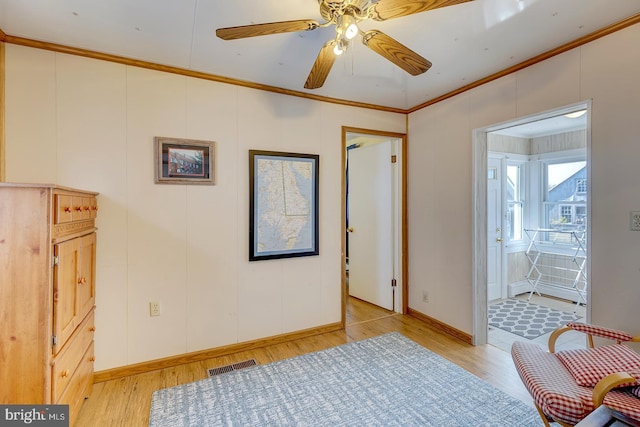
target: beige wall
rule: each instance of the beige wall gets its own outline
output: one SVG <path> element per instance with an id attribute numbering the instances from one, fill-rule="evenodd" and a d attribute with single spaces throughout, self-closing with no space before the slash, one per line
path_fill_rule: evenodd
<path id="1" fill-rule="evenodd" d="M 637 71 L 640 67 L 640 24 L 621 31 L 411 114 L 409 118 L 409 139 L 408 190 L 410 235 L 409 248 L 410 307 L 469 333 L 473 331 L 472 288 L 472 130 L 586 100 L 592 99 L 591 186 L 591 245 L 592 321 L 640 334 L 640 271 L 636 257 L 640 250 L 640 233 L 629 231 L 629 211 L 640 210 L 640 142 L 640 82 Z M 423 303 L 421 297 L 423 289 L 429 291 L 430 303 Z"/>
<path id="2" fill-rule="evenodd" d="M 6 161 L 8 181 L 57 183 L 101 192 L 98 226 L 96 370 L 103 369 L 315 327 L 341 321 L 341 125 L 404 133 L 405 115 L 341 106 L 19 46 L 6 45 Z M 248 149 L 320 154 L 320 256 L 248 263 Z M 166 136 L 217 141 L 216 186 L 155 185 L 153 166 L 153 136 Z M 149 318 L 148 302 L 160 300 L 162 316 Z"/>

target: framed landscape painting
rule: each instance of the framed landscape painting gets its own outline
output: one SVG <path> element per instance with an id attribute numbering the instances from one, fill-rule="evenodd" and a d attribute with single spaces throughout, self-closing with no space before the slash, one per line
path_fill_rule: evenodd
<path id="1" fill-rule="evenodd" d="M 161 137 L 154 137 L 155 163 L 155 182 L 167 184 L 191 184 L 214 185 L 215 144 L 213 141 L 206 141 Z"/>
<path id="2" fill-rule="evenodd" d="M 319 226 L 318 222 L 319 208 L 319 155 L 249 150 L 250 209 L 249 242 L 249 261 L 319 255 Z"/>

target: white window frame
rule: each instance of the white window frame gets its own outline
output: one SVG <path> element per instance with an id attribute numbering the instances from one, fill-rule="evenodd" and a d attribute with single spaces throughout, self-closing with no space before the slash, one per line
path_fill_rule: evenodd
<path id="1" fill-rule="evenodd" d="M 587 162 L 587 154 L 585 149 L 570 150 L 546 153 L 540 155 L 535 158 L 539 164 L 536 169 L 539 176 L 538 183 L 537 196 L 540 199 L 538 215 L 537 228 L 544 228 L 547 226 L 546 221 L 546 211 L 547 207 L 551 202 L 547 202 L 547 191 L 548 185 L 546 175 L 547 166 L 553 164 L 577 162 Z M 576 210 L 575 205 L 586 205 L 589 203 L 587 199 L 585 202 L 552 202 L 559 206 L 572 205 L 572 215 L 575 219 Z M 563 245 L 555 245 L 552 243 L 544 243 L 543 246 L 551 247 L 555 251 L 562 254 L 564 251 Z M 587 178 L 585 178 L 585 185 L 587 185 Z"/>
<path id="2" fill-rule="evenodd" d="M 522 216 L 521 221 L 520 239 L 511 239 L 511 235 L 507 237 L 507 243 L 511 245 L 521 244 L 525 242 L 526 238 L 524 231 L 526 227 L 528 207 L 527 201 L 528 197 L 527 175 L 528 175 L 529 160 L 527 156 L 516 156 L 510 155 L 506 157 L 505 173 L 503 185 L 505 189 L 504 193 L 505 219 L 505 223 L 509 211 L 510 203 L 507 199 L 506 183 L 508 178 L 506 173 L 509 166 L 519 166 L 519 187 L 518 192 L 520 196 L 519 200 L 514 203 L 519 203 L 521 207 L 521 212 Z"/>

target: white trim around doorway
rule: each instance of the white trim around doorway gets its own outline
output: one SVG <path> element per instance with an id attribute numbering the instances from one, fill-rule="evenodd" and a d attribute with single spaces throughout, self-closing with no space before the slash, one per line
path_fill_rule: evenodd
<path id="1" fill-rule="evenodd" d="M 486 344 L 488 340 L 487 287 L 487 179 L 488 133 L 509 127 L 520 125 L 564 114 L 580 108 L 586 108 L 587 112 L 587 190 L 590 195 L 591 185 L 591 169 L 590 165 L 591 151 L 591 121 L 592 101 L 588 100 L 544 112 L 473 130 L 472 139 L 472 153 L 473 157 L 472 172 L 472 196 L 473 208 L 471 213 L 472 217 L 472 245 L 473 249 L 472 260 L 473 318 L 473 334 L 472 341 L 473 345 L 479 345 Z M 591 287 L 587 285 L 587 323 L 590 319 L 591 309 Z M 588 199 L 587 206 L 587 223 L 591 224 L 591 203 Z M 587 252 L 590 253 L 591 229 L 587 228 Z M 591 262 L 587 257 L 586 268 L 588 281 L 591 276 Z"/>

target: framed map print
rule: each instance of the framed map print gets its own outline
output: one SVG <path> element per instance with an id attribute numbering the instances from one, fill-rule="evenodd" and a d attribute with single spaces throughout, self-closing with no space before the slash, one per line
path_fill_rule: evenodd
<path id="1" fill-rule="evenodd" d="M 318 197 L 319 179 L 319 155 L 249 150 L 250 210 L 249 241 L 249 261 L 318 255 L 319 251 Z"/>

